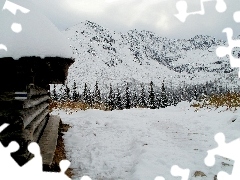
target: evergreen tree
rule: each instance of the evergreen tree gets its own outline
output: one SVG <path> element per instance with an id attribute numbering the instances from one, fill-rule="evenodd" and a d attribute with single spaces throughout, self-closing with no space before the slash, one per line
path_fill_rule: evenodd
<path id="1" fill-rule="evenodd" d="M 85 82 L 84 89 L 82 97 L 83 102 L 89 105 L 91 105 L 91 101 L 90 90 L 88 88 L 86 83 Z"/>
<path id="2" fill-rule="evenodd" d="M 68 85 L 66 85 L 65 92 L 67 96 L 67 99 L 68 101 L 71 100 L 70 87 L 69 89 Z"/>
<path id="3" fill-rule="evenodd" d="M 101 101 L 101 94 L 98 86 L 98 82 L 96 81 L 94 93 L 94 100 L 93 98 L 94 102 L 94 103 L 99 104 Z"/>
<path id="4" fill-rule="evenodd" d="M 151 80 L 150 84 L 149 99 L 149 108 L 151 109 L 155 109 L 156 107 L 156 105 L 155 102 L 156 104 L 155 99 L 155 93 L 153 89 L 153 83 Z"/>
<path id="5" fill-rule="evenodd" d="M 80 101 L 79 100 L 79 94 L 77 90 L 77 86 L 75 81 L 74 81 L 72 89 L 73 89 L 73 93 L 72 98 L 74 102 Z"/>
<path id="6" fill-rule="evenodd" d="M 167 93 L 167 106 L 171 106 L 173 103 L 173 93 L 169 91 Z"/>
<path id="7" fill-rule="evenodd" d="M 58 97 L 60 98 L 57 98 L 61 101 L 64 101 L 64 88 L 65 90 L 64 85 L 60 85 L 62 86 L 60 87 Z"/>
<path id="8" fill-rule="evenodd" d="M 199 94 L 198 89 L 196 84 L 194 87 L 193 94 L 194 92 L 193 98 L 194 100 L 198 100 L 199 98 Z"/>
<path id="9" fill-rule="evenodd" d="M 123 109 L 122 100 L 121 94 L 119 88 L 117 88 L 117 92 L 115 98 L 116 96 L 115 100 L 116 104 L 116 109 L 121 110 Z"/>
<path id="10" fill-rule="evenodd" d="M 164 86 L 164 82 L 163 81 L 162 85 L 160 99 L 160 106 L 161 108 L 165 108 L 167 106 L 168 102 L 168 101 L 165 88 Z"/>
<path id="11" fill-rule="evenodd" d="M 129 85 L 127 84 L 125 92 L 124 101 L 124 105 L 125 109 L 130 109 L 131 107 L 131 98 L 130 94 Z"/>
<path id="12" fill-rule="evenodd" d="M 132 99 L 131 107 L 136 108 L 138 104 L 138 99 L 136 91 L 136 89 L 133 94 Z"/>
<path id="13" fill-rule="evenodd" d="M 90 89 L 88 89 L 88 97 L 87 104 L 91 106 L 89 107 L 93 107 L 93 105 L 94 99 L 93 101 L 94 97 L 93 92 L 90 91 Z"/>
<path id="14" fill-rule="evenodd" d="M 141 86 L 141 90 L 140 97 L 138 103 L 139 107 L 146 108 L 147 106 L 146 97 L 145 90 L 143 84 Z"/>
<path id="15" fill-rule="evenodd" d="M 111 111 L 114 110 L 115 106 L 114 108 L 114 95 L 111 83 L 110 85 L 110 89 L 108 99 L 108 106 Z"/>
<path id="16" fill-rule="evenodd" d="M 58 99 L 58 95 L 56 91 L 56 87 L 55 83 L 53 88 L 52 95 L 52 99 L 53 101 L 57 101 Z"/>
<path id="17" fill-rule="evenodd" d="M 176 106 L 178 103 L 178 97 L 177 96 L 173 91 L 172 96 L 172 105 Z"/>
<path id="18" fill-rule="evenodd" d="M 69 89 L 68 85 L 64 85 L 66 86 L 63 86 L 62 90 L 63 88 L 63 95 L 62 100 L 65 102 L 70 100 L 71 98 L 70 91 L 70 87 Z"/>
<path id="19" fill-rule="evenodd" d="M 156 92 L 155 95 L 155 104 L 156 108 L 159 108 L 160 106 L 159 101 L 160 103 L 160 94 Z"/>

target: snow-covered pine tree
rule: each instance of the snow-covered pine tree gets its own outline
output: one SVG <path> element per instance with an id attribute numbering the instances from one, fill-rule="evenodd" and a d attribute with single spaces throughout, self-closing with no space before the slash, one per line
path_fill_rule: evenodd
<path id="1" fill-rule="evenodd" d="M 165 108 L 167 106 L 168 102 L 168 101 L 165 88 L 164 83 L 164 81 L 163 81 L 161 90 L 160 101 L 160 106 L 161 108 Z"/>
<path id="2" fill-rule="evenodd" d="M 193 91 L 193 99 L 195 100 L 199 100 L 199 92 L 197 86 L 198 85 L 195 85 Z"/>
<path id="3" fill-rule="evenodd" d="M 111 109 L 111 111 L 115 109 L 114 94 L 112 87 L 112 86 L 110 83 L 110 88 L 108 98 L 108 105 L 110 111 Z"/>
<path id="4" fill-rule="evenodd" d="M 128 83 L 127 82 L 125 93 L 123 100 L 124 108 L 126 109 L 130 109 L 131 107 L 131 97 Z"/>
<path id="5" fill-rule="evenodd" d="M 178 104 L 179 100 L 179 99 L 176 93 L 173 92 L 172 95 L 172 105 L 176 106 Z"/>
<path id="6" fill-rule="evenodd" d="M 64 88 L 65 88 L 63 84 L 62 84 L 58 92 L 58 99 L 59 101 L 63 101 L 64 97 L 63 96 L 64 92 Z"/>
<path id="7" fill-rule="evenodd" d="M 150 84 L 149 99 L 149 108 L 151 109 L 155 109 L 156 108 L 156 104 L 155 93 L 153 89 L 153 83 L 151 80 Z"/>
<path id="8" fill-rule="evenodd" d="M 136 108 L 138 105 L 138 98 L 136 90 L 133 92 L 133 94 L 131 102 L 131 106 L 132 108 Z"/>
<path id="9" fill-rule="evenodd" d="M 66 86 L 62 86 L 63 91 L 62 100 L 63 101 L 65 102 L 70 101 L 71 97 L 70 92 L 70 87 L 69 89 L 68 85 L 64 85 Z"/>
<path id="10" fill-rule="evenodd" d="M 71 93 L 70 89 L 66 83 L 66 85 L 65 92 L 67 96 L 67 100 L 70 101 L 72 98 L 70 91 Z"/>
<path id="11" fill-rule="evenodd" d="M 146 108 L 147 107 L 147 103 L 145 89 L 143 84 L 141 84 L 141 89 L 140 96 L 138 102 L 138 106 L 142 108 Z"/>
<path id="12" fill-rule="evenodd" d="M 51 98 L 52 98 L 53 101 L 58 101 L 58 95 L 56 91 L 56 85 L 54 83 L 54 85 Z"/>
<path id="13" fill-rule="evenodd" d="M 91 99 L 90 90 L 88 88 L 87 83 L 85 83 L 84 88 L 83 94 L 82 97 L 83 102 L 90 106 L 91 106 Z"/>
<path id="14" fill-rule="evenodd" d="M 168 102 L 167 100 L 167 106 L 169 106 L 173 105 L 173 92 L 169 90 L 167 92 L 167 98 Z"/>
<path id="15" fill-rule="evenodd" d="M 122 100 L 121 94 L 119 88 L 117 88 L 117 92 L 115 97 L 115 101 L 116 109 L 121 110 L 123 109 Z"/>
<path id="16" fill-rule="evenodd" d="M 79 101 L 79 93 L 77 89 L 77 86 L 75 80 L 74 81 L 72 89 L 72 100 L 75 102 Z"/>
<path id="17" fill-rule="evenodd" d="M 101 102 L 101 94 L 98 86 L 98 82 L 96 81 L 94 92 L 94 99 L 93 97 L 94 104 L 100 104 Z"/>

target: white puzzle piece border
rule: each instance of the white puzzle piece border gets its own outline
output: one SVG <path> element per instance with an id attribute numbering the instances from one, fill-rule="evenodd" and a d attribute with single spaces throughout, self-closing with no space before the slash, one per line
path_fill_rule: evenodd
<path id="1" fill-rule="evenodd" d="M 183 0 L 176 2 L 176 7 L 178 11 L 178 14 L 175 14 L 175 17 L 179 19 L 181 22 L 185 22 L 187 17 L 191 15 L 197 15 L 195 14 L 201 15 L 205 14 L 204 3 L 205 2 L 212 1 L 216 1 L 216 5 L 215 7 L 216 11 L 218 11 L 220 13 L 225 12 L 227 8 L 226 3 L 225 4 L 224 0 L 200 0 L 200 4 L 201 8 L 199 11 L 191 12 L 187 12 L 188 8 L 187 2 Z"/>
<path id="2" fill-rule="evenodd" d="M 234 165 L 233 168 L 232 173 L 230 176 L 228 173 L 221 171 L 219 172 L 217 176 L 218 180 L 239 180 L 240 176 L 240 153 L 240 138 L 239 138 L 228 143 L 225 142 L 225 136 L 223 133 L 219 133 L 215 135 L 215 141 L 217 142 L 218 146 L 217 148 L 210 150 L 207 152 L 208 154 L 204 161 L 207 166 L 213 166 L 215 163 L 215 157 L 216 155 L 230 159 L 234 161 Z"/>

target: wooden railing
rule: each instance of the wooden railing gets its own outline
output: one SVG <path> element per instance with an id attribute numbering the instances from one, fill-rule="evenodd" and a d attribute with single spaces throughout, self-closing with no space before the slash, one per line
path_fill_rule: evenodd
<path id="1" fill-rule="evenodd" d="M 0 134 L 0 140 L 3 145 L 6 146 L 12 141 L 16 141 L 20 145 L 20 149 L 15 153 L 12 154 L 13 157 L 19 165 L 23 165 L 32 157 L 31 153 L 27 149 L 28 145 L 32 142 L 38 142 L 42 150 L 42 154 L 44 162 L 42 162 L 48 166 L 50 166 L 52 162 L 56 146 L 58 134 L 58 129 L 60 118 L 55 116 L 50 117 L 49 112 L 49 105 L 50 97 L 47 89 L 37 87 L 33 85 L 29 85 L 26 89 L 26 91 L 22 94 L 26 93 L 26 97 L 21 98 L 17 98 L 14 96 L 18 93 L 12 92 L 0 92 L 0 124 L 7 123 L 11 124 Z"/>

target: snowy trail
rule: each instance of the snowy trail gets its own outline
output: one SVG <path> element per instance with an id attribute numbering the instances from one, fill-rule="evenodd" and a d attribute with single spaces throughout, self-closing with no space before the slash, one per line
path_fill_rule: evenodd
<path id="1" fill-rule="evenodd" d="M 204 160 L 208 150 L 216 147 L 217 145 L 214 140 L 214 135 L 219 132 L 223 132 L 226 136 L 226 142 L 230 141 L 240 137 L 239 126 L 240 128 L 240 120 L 238 111 L 234 113 L 229 111 L 219 112 L 221 110 L 202 110 L 198 112 L 194 112 L 194 108 L 190 108 L 188 103 L 181 103 L 176 107 L 169 107 L 165 109 L 149 110 L 151 109 L 133 109 L 129 110 L 108 112 L 96 110 L 81 111 L 68 116 L 63 112 L 59 112 L 64 123 L 69 123 L 72 127 L 64 136 L 67 155 L 75 174 L 74 178 L 80 177 L 84 175 L 88 175 L 94 180 L 121 180 L 152 180 L 157 176 L 163 176 L 167 179 L 180 179 L 180 177 L 173 177 L 170 173 L 171 166 L 177 164 L 182 168 L 188 168 L 191 170 L 190 179 L 198 179 L 193 176 L 195 171 L 202 171 L 207 175 L 206 179 L 212 179 L 215 174 L 223 168 L 227 172 L 231 170 L 232 163 L 223 158 L 219 157 L 215 166 L 210 168 L 204 165 Z M 230 163 L 230 166 L 222 167 L 222 162 Z M 232 119 L 237 119 L 233 122 L 232 123 Z"/>

